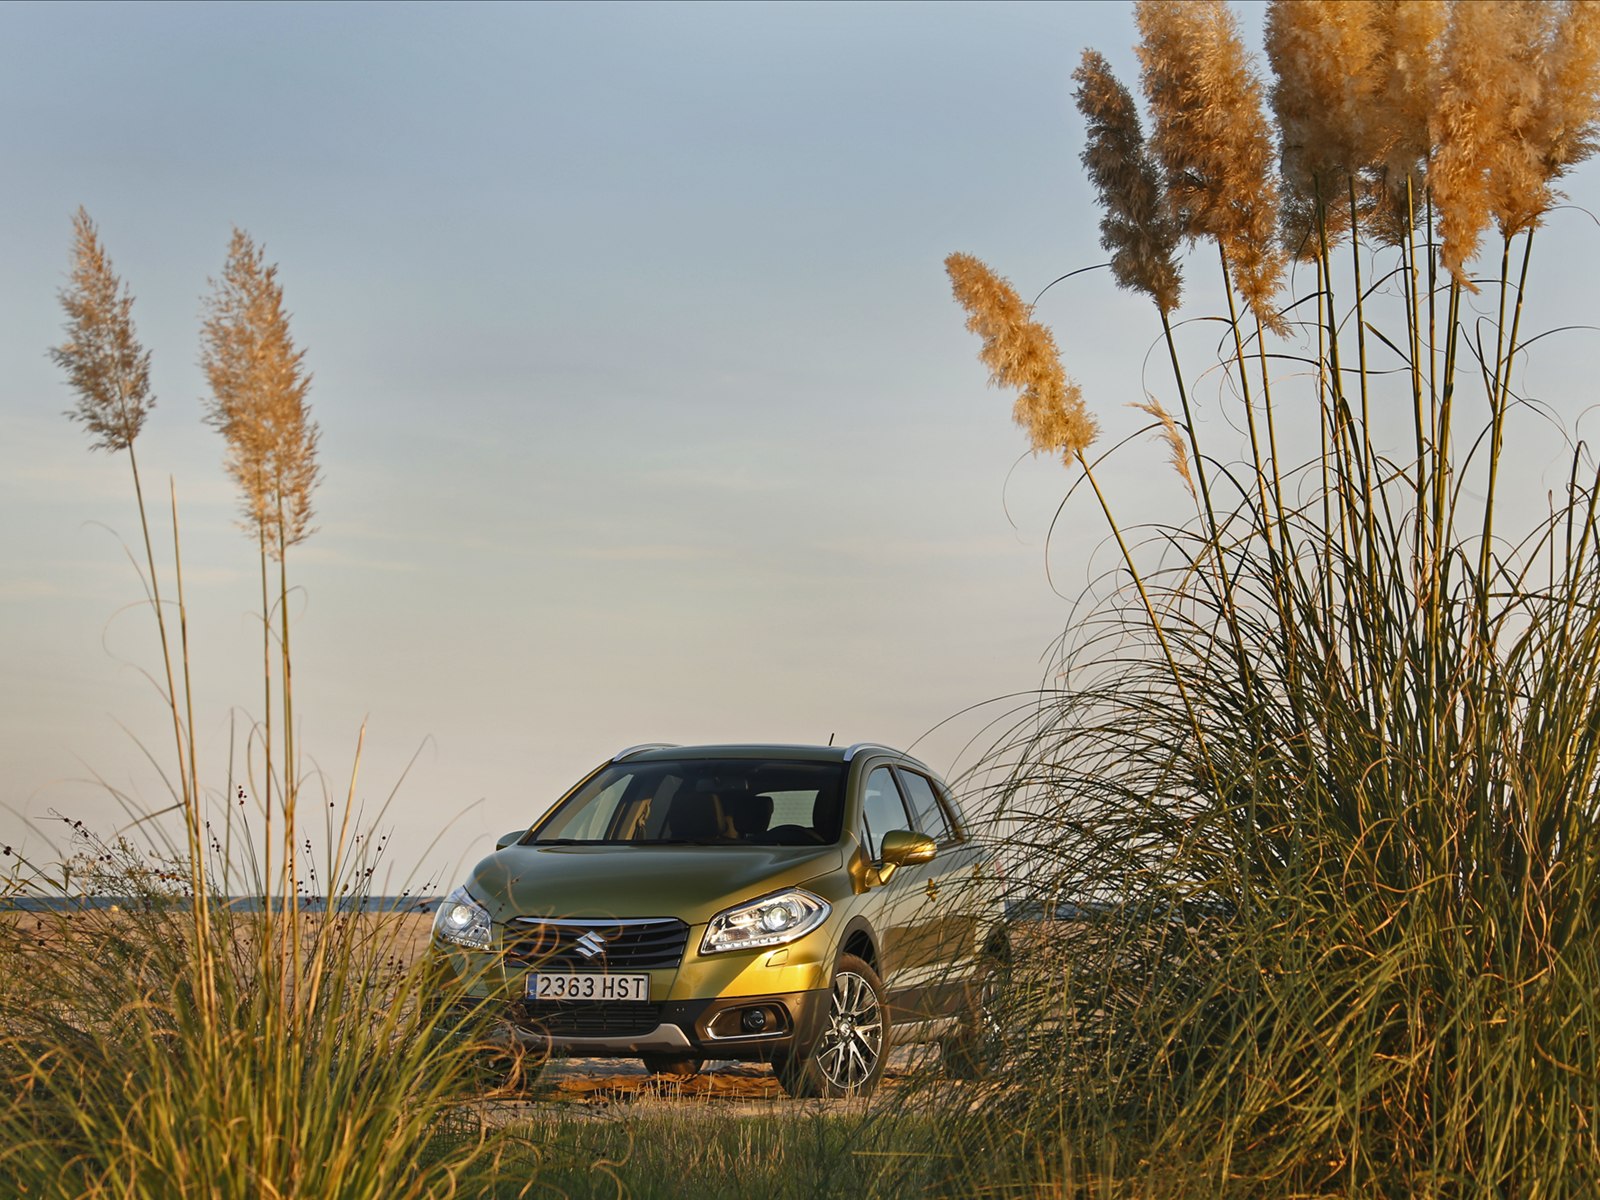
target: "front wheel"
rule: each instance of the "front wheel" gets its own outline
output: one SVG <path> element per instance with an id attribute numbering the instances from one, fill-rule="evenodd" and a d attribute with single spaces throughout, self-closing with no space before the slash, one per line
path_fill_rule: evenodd
<path id="1" fill-rule="evenodd" d="M 843 954 L 836 967 L 831 990 L 828 1021 L 819 1039 L 803 1060 L 774 1059 L 773 1067 L 781 1085 L 790 1096 L 831 1098 L 868 1095 L 875 1089 L 884 1069 L 888 1045 L 888 1004 L 883 982 L 870 964 L 853 954 Z"/>

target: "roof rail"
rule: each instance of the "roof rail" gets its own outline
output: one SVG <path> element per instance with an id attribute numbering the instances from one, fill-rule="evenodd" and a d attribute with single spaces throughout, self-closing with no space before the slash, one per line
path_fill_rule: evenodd
<path id="1" fill-rule="evenodd" d="M 846 751 L 844 757 L 844 762 L 850 762 L 859 752 L 871 749 L 889 751 L 893 753 L 891 748 L 879 743 L 867 742 L 859 742 L 851 745 Z"/>
<path id="2" fill-rule="evenodd" d="M 634 755 L 648 750 L 668 748 L 676 748 L 676 744 L 661 742 L 635 745 L 622 750 L 612 757 L 611 762 L 616 763 L 624 760 Z"/>

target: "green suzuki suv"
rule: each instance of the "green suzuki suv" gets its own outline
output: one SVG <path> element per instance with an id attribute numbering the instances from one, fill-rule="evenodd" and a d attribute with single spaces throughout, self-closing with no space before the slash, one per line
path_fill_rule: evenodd
<path id="1" fill-rule="evenodd" d="M 845 748 L 772 745 L 637 747 L 623 751 L 581 780 L 532 828 L 508 834 L 436 910 L 433 951 L 467 1005 L 507 1021 L 521 1042 L 545 1052 L 638 1057 L 655 1073 L 689 1076 L 707 1059 L 768 1061 L 788 1093 L 807 1096 L 863 1094 L 875 1087 L 894 1042 L 940 1040 L 948 1070 L 966 1074 L 982 1063 L 992 1036 L 992 999 L 1006 955 L 998 891 L 990 886 L 991 860 L 973 838 L 947 787 L 925 765 L 887 747 L 865 744 Z"/>

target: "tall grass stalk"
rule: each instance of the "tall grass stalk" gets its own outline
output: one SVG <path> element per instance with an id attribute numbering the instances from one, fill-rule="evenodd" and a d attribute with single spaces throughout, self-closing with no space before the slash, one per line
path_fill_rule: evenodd
<path id="1" fill-rule="evenodd" d="M 287 576 L 288 550 L 311 534 L 312 493 L 320 477 L 317 461 L 318 428 L 310 416 L 307 401 L 311 378 L 292 337 L 276 270 L 246 231 L 234 229 L 221 278 L 214 281 L 205 307 L 201 362 L 211 388 L 206 419 L 225 437 L 227 469 L 239 487 L 244 526 L 258 550 L 262 594 L 264 727 L 264 767 L 259 794 L 270 824 L 275 781 L 282 811 L 282 888 L 286 929 L 281 942 L 268 934 L 262 952 L 278 946 L 289 969 L 282 983 L 291 993 L 299 989 L 298 958 L 280 949 L 298 942 L 300 894 L 298 812 L 301 772 L 296 750 L 292 676 L 291 625 Z M 281 776 L 274 781 L 273 674 L 279 677 Z M 269 599 L 269 559 L 277 563 L 277 598 Z M 274 631 L 277 639 L 276 670 L 272 655 Z"/>
<path id="2" fill-rule="evenodd" d="M 1581 443 L 1560 467 L 1567 487 L 1542 514 L 1520 506 L 1535 435 L 1523 382 L 1536 277 L 1529 252 L 1564 173 L 1593 149 L 1600 115 L 1600 17 L 1590 5 L 1371 6 L 1278 2 L 1268 6 L 1273 116 L 1224 6 L 1148 0 L 1138 6 L 1143 81 L 1155 128 L 1148 151 L 1104 59 L 1088 52 L 1076 76 L 1091 143 L 1083 158 L 1108 214 L 1102 228 L 1117 282 L 1154 300 L 1200 502 L 1130 545 L 1102 480 L 1090 479 L 1132 580 L 1085 594 L 1051 669 L 1056 687 L 988 753 L 1025 888 L 1068 901 L 1075 918 L 1017 931 L 1014 993 L 1030 1000 L 1019 1087 L 994 1093 L 982 1122 L 1010 1121 L 1038 1143 L 1096 1147 L 1051 1184 L 1075 1194 L 1586 1197 L 1600 1190 L 1600 925 L 1600 476 Z M 1170 282 L 1193 263 L 1158 258 L 1165 221 L 1219 262 L 1226 351 L 1196 362 Z M 1195 373 L 1220 371 L 1242 410 L 1243 446 L 1208 448 L 1200 436 Z M 1016 320 L 956 279 L 957 296 L 990 346 Z M 1238 190 L 1262 155 L 1253 122 L 1267 122 L 1285 174 L 1254 193 Z M 1499 269 L 1490 283 L 1473 275 L 1478 243 L 1490 221 L 1498 227 Z M 1276 255 L 1304 258 L 1309 292 L 1286 294 Z M 1265 206 L 1284 233 L 1282 246 L 1247 245 Z M 1398 404 L 1412 427 L 1391 446 L 1383 415 Z"/>
<path id="3" fill-rule="evenodd" d="M 192 716 L 186 725 L 176 686 L 166 610 L 161 598 L 160 579 L 134 443 L 156 401 L 150 382 L 151 353 L 140 344 L 132 318 L 133 295 L 116 274 L 89 215 L 81 206 L 75 214 L 71 284 L 58 295 L 67 319 L 65 341 L 49 351 L 52 360 L 63 369 L 78 401 L 69 414 L 95 436 L 90 448 L 127 452 L 145 554 L 146 573 L 142 574 L 158 632 L 167 708 L 171 718 L 178 789 L 175 799 L 181 811 L 191 867 L 190 887 L 198 898 L 194 918 L 195 945 L 202 958 L 210 951 L 200 868 L 203 846 Z M 187 633 L 180 593 L 179 608 L 185 676 L 184 706 L 188 704 Z"/>

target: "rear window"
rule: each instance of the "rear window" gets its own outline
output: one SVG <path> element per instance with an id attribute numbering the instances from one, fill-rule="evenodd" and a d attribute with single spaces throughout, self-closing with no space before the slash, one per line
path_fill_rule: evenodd
<path id="1" fill-rule="evenodd" d="M 939 843 L 952 842 L 957 836 L 948 815 L 938 798 L 930 780 L 915 772 L 901 768 L 899 774 L 918 829 Z"/>
<path id="2" fill-rule="evenodd" d="M 632 844 L 824 845 L 839 841 L 845 764 L 742 759 L 698 759 L 614 763 L 589 781 L 538 826 L 533 843 Z"/>

